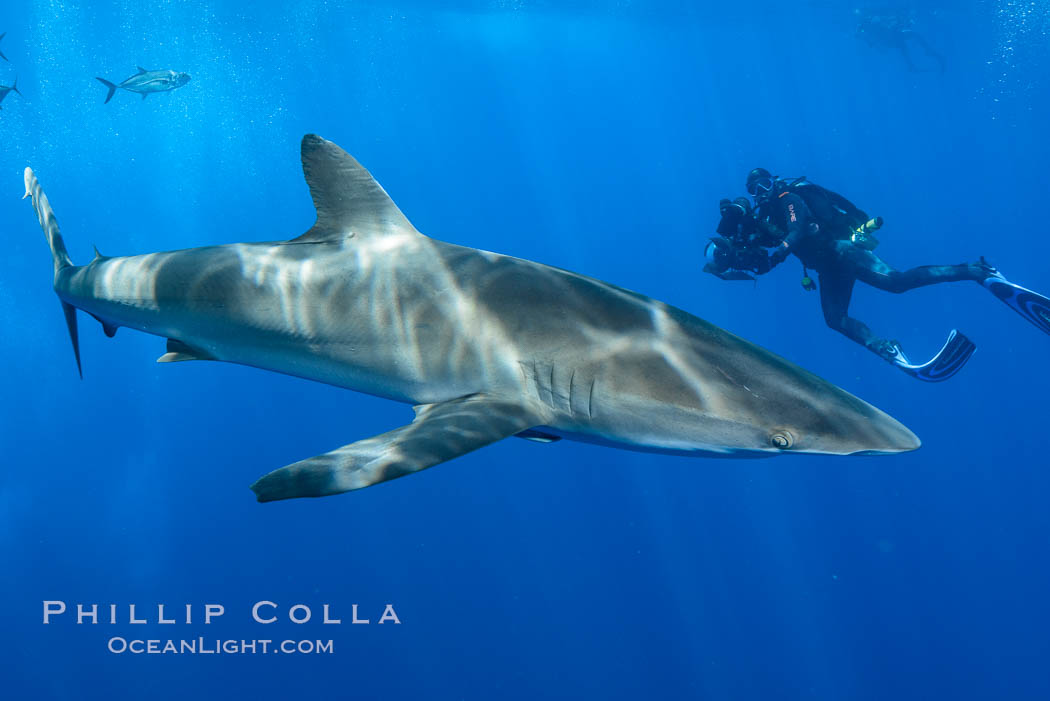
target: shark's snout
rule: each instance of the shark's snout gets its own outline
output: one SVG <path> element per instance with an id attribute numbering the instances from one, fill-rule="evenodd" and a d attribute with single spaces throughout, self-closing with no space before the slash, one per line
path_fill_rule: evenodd
<path id="1" fill-rule="evenodd" d="M 879 421 L 875 427 L 877 438 L 871 441 L 872 447 L 859 450 L 850 454 L 859 455 L 871 455 L 890 454 L 913 451 L 921 447 L 921 441 L 918 436 L 900 422 L 887 415 L 883 415 L 883 421 Z"/>
<path id="2" fill-rule="evenodd" d="M 921 441 L 909 428 L 884 412 L 839 389 L 828 390 L 829 395 L 809 417 L 808 428 L 801 431 L 802 437 L 797 443 L 798 451 L 839 455 L 865 455 L 894 454 L 919 449 Z"/>

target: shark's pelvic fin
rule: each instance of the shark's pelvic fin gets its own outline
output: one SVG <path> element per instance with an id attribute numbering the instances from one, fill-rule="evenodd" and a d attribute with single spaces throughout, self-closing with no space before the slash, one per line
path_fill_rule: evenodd
<path id="1" fill-rule="evenodd" d="M 540 412 L 520 403 L 480 394 L 475 394 L 440 403 L 415 407 L 416 417 L 412 423 L 384 434 L 356 442 L 328 453 L 295 463 L 265 475 L 251 486 L 260 502 L 292 498 L 326 496 L 366 487 L 416 472 L 490 444 L 544 422 Z"/>
<path id="2" fill-rule="evenodd" d="M 160 363 L 164 363 L 194 360 L 214 360 L 214 357 L 207 352 L 195 349 L 180 341 L 173 339 L 168 339 L 166 348 L 167 352 L 158 358 L 156 362 Z"/>
<path id="3" fill-rule="evenodd" d="M 316 135 L 308 134 L 302 140 L 301 155 L 304 174 L 317 211 L 317 223 L 308 231 L 290 243 L 314 243 L 339 240 L 353 236 L 377 236 L 397 234 L 419 234 L 409 221 L 369 172 L 339 146 Z"/>

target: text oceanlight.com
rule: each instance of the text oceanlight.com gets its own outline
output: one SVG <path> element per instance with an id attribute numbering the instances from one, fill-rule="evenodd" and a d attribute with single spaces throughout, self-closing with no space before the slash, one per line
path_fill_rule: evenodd
<path id="1" fill-rule="evenodd" d="M 132 604 L 67 603 L 61 600 L 43 600 L 42 622 L 46 625 L 63 624 L 81 626 L 209 626 L 226 616 L 226 607 L 218 603 L 139 606 Z M 276 639 L 272 638 L 226 639 L 214 636 L 180 636 L 148 638 L 149 633 L 157 634 L 156 630 L 140 630 L 147 635 L 135 635 L 131 630 L 109 637 L 106 644 L 109 652 L 114 654 L 225 655 L 265 654 L 305 655 L 334 653 L 333 639 Z M 288 622 L 300 626 L 382 625 L 387 624 L 400 625 L 401 621 L 392 604 L 369 606 L 354 604 L 340 610 L 328 603 L 310 605 L 299 603 L 283 606 L 268 600 L 261 600 L 236 612 L 235 618 L 245 624 L 259 626 Z"/>
<path id="2" fill-rule="evenodd" d="M 229 655 L 278 653 L 283 654 L 332 654 L 334 650 L 333 640 L 287 640 L 277 641 L 265 639 L 251 640 L 225 640 L 200 638 L 175 640 L 144 639 L 127 639 L 117 636 L 109 639 L 107 647 L 109 652 L 118 654 L 225 654 Z"/>

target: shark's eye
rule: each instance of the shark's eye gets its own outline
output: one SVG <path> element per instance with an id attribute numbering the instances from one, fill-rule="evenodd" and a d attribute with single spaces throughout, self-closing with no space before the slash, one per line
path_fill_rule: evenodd
<path id="1" fill-rule="evenodd" d="M 770 441 L 771 445 L 779 449 L 786 449 L 791 448 L 794 442 L 792 434 L 785 430 L 774 432 L 770 437 Z"/>

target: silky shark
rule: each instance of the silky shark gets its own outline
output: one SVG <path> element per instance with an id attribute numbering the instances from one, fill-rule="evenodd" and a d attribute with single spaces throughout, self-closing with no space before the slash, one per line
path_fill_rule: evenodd
<path id="1" fill-rule="evenodd" d="M 53 254 L 54 279 L 80 368 L 76 309 L 95 317 L 111 337 L 121 325 L 167 338 L 167 351 L 157 361 L 221 360 L 297 376 L 415 405 L 415 419 L 408 425 L 275 470 L 251 485 L 259 501 L 338 494 L 413 473 L 514 435 L 545 442 L 566 438 L 629 449 L 688 455 L 760 457 L 786 453 L 849 454 L 895 453 L 919 448 L 917 436 L 888 415 L 800 367 L 684 311 L 605 282 L 535 262 L 439 241 L 418 232 L 367 170 L 335 144 L 312 134 L 302 139 L 302 165 L 318 216 L 313 227 L 295 239 L 263 243 L 240 243 L 124 257 L 97 257 L 85 267 L 72 264 L 50 205 L 31 169 L 25 169 L 25 185 Z"/>

